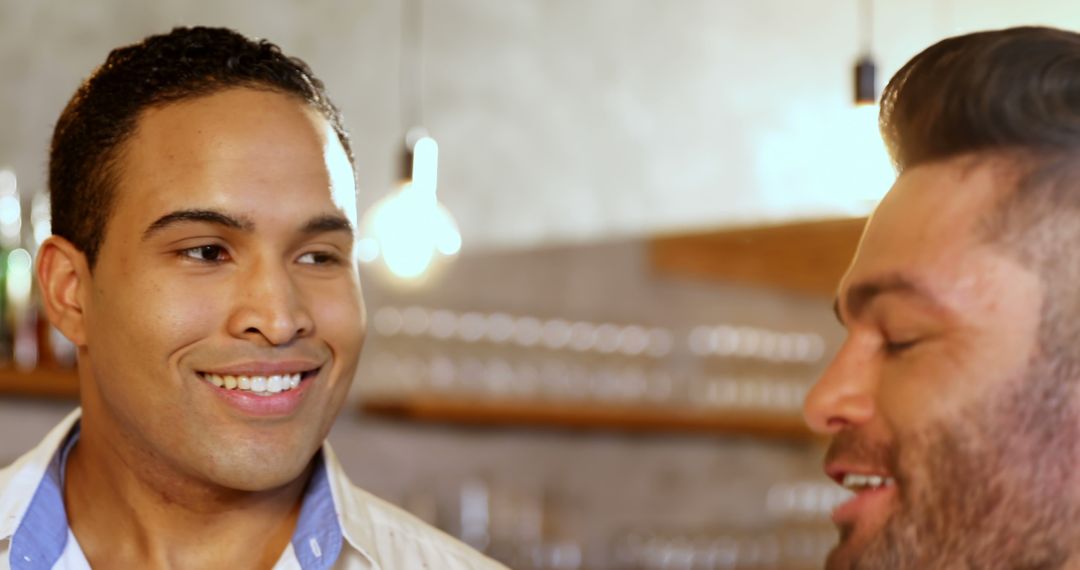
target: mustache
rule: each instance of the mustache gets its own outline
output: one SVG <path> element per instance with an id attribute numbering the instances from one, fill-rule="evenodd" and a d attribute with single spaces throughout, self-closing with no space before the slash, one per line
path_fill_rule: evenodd
<path id="1" fill-rule="evenodd" d="M 885 468 L 893 475 L 897 475 L 897 451 L 895 446 L 891 441 L 883 440 L 873 440 L 855 431 L 846 430 L 837 434 L 833 439 L 827 451 L 825 458 L 826 465 L 842 460 L 846 462 Z"/>

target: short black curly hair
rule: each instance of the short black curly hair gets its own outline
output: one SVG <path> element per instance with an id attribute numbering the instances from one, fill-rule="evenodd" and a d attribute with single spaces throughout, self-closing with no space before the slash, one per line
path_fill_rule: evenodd
<path id="1" fill-rule="evenodd" d="M 339 111 L 328 98 L 324 85 L 301 59 L 284 55 L 278 46 L 266 40 L 252 40 L 231 29 L 206 27 L 177 27 L 168 33 L 150 36 L 135 44 L 113 50 L 99 68 L 81 84 L 58 119 L 51 141 L 48 178 L 53 233 L 66 239 L 84 253 L 91 270 L 96 262 L 115 196 L 119 150 L 134 131 L 140 114 L 149 109 L 238 87 L 267 90 L 297 97 L 321 113 L 334 129 L 352 165 L 351 145 Z"/>

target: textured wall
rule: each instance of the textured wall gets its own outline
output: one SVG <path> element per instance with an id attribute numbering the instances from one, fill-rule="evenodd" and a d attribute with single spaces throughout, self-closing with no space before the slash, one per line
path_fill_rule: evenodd
<path id="1" fill-rule="evenodd" d="M 458 218 L 468 247 L 500 247 L 643 233 L 687 226 L 711 226 L 847 210 L 867 184 L 865 136 L 873 133 L 869 120 L 858 125 L 849 105 L 850 66 L 857 52 L 855 0 L 426 0 L 423 52 L 427 125 L 442 144 L 441 192 Z M 48 136 L 57 114 L 77 84 L 114 46 L 178 24 L 220 24 L 270 38 L 309 61 L 327 82 L 355 136 L 360 171 L 361 205 L 370 204 L 390 186 L 401 132 L 397 64 L 400 6 L 393 0 L 270 0 L 259 2 L 189 0 L 181 2 L 37 0 L 0 0 L 0 164 L 16 167 L 27 189 L 42 188 Z M 878 0 L 876 49 L 883 78 L 929 41 L 953 32 L 1025 22 L 1080 27 L 1080 14 L 1064 0 Z"/>

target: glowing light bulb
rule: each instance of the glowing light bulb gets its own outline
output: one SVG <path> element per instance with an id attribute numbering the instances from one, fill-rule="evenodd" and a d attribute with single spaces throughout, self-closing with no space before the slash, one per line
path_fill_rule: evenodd
<path id="1" fill-rule="evenodd" d="M 412 176 L 394 192 L 379 200 L 365 215 L 361 222 L 361 237 L 358 247 L 358 258 L 363 263 L 380 265 L 394 282 L 409 285 L 422 283 L 428 278 L 433 267 L 455 256 L 461 250 L 461 237 L 457 225 L 449 211 L 438 202 L 436 194 L 438 158 L 438 144 L 431 138 L 423 135 L 412 146 Z"/>
<path id="2" fill-rule="evenodd" d="M 22 212 L 18 192 L 16 173 L 10 170 L 0 170 L 0 245 L 11 249 L 18 246 L 21 233 Z"/>
<path id="3" fill-rule="evenodd" d="M 6 269 L 7 275 L 6 292 L 12 305 L 18 310 L 22 309 L 29 305 L 32 288 L 32 269 L 33 263 L 31 255 L 24 249 L 20 248 L 12 251 L 8 256 Z"/>
<path id="4" fill-rule="evenodd" d="M 32 201 L 30 218 L 33 237 L 33 243 L 34 251 L 36 251 L 40 244 L 51 235 L 51 221 L 49 197 L 44 193 L 39 193 L 34 195 Z"/>

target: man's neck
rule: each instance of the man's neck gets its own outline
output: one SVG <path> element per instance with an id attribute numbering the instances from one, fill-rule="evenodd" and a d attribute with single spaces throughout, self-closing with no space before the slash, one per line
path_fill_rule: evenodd
<path id="1" fill-rule="evenodd" d="M 294 481 L 280 488 L 262 492 L 251 492 L 226 489 L 184 475 L 126 446 L 85 430 L 68 457 L 64 489 L 64 499 L 70 527 L 92 567 L 182 568 L 228 567 L 233 569 L 272 567 L 287 546 L 298 520 L 303 493 L 311 472 L 311 466 Z"/>

